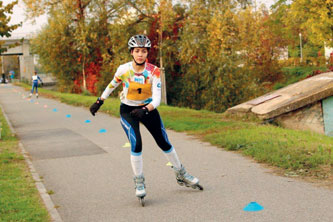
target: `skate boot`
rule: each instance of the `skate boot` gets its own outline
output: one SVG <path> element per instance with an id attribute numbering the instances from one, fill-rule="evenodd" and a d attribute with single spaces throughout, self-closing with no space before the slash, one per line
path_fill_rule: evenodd
<path id="1" fill-rule="evenodd" d="M 137 196 L 142 206 L 144 206 L 145 202 L 144 201 L 144 197 L 146 196 L 145 185 L 145 179 L 143 175 L 139 175 L 141 176 L 135 176 L 134 179 L 136 192 L 136 196 Z"/>
<path id="2" fill-rule="evenodd" d="M 199 183 L 199 179 L 193 176 L 186 172 L 186 171 L 183 165 L 182 164 L 180 169 L 179 169 L 172 167 L 174 169 L 176 176 L 177 183 L 182 186 L 190 187 L 194 189 L 204 190 L 203 189 L 203 188 Z"/>
<path id="3" fill-rule="evenodd" d="M 38 98 L 38 93 L 36 93 L 36 98 Z"/>

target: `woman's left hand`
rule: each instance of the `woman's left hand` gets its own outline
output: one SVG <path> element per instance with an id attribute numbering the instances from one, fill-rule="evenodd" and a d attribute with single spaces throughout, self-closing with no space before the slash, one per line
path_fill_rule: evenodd
<path id="1" fill-rule="evenodd" d="M 148 115 L 149 113 L 149 112 L 147 107 L 142 107 L 144 108 L 139 108 L 135 109 L 132 111 L 130 113 L 132 117 L 137 117 L 135 118 L 141 119 Z"/>

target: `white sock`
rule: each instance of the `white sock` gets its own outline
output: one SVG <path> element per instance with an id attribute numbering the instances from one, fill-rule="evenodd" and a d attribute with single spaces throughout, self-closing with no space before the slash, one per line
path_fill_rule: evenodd
<path id="1" fill-rule="evenodd" d="M 137 176 L 142 175 L 143 173 L 143 162 L 142 155 L 137 156 L 131 155 L 131 163 L 134 175 Z"/>
<path id="2" fill-rule="evenodd" d="M 179 169 L 181 168 L 181 164 L 177 154 L 174 148 L 172 146 L 171 151 L 167 152 L 164 152 L 167 158 L 175 168 Z"/>

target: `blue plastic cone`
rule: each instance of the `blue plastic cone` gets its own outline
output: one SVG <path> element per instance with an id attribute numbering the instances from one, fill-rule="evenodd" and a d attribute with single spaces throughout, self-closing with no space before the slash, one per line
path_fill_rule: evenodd
<path id="1" fill-rule="evenodd" d="M 68 114 L 67 113 L 66 118 L 70 118 L 71 116 L 72 115 Z"/>
<path id="2" fill-rule="evenodd" d="M 90 123 L 92 121 L 88 120 L 85 120 L 85 123 Z"/>
<path id="3" fill-rule="evenodd" d="M 264 209 L 264 207 L 263 207 L 257 203 L 256 202 L 252 202 L 248 204 L 244 209 L 244 211 L 252 211 L 252 212 L 256 211 L 260 211 Z"/>
<path id="4" fill-rule="evenodd" d="M 58 111 L 55 107 L 55 109 L 53 109 L 53 112 L 57 112 Z"/>
<path id="5" fill-rule="evenodd" d="M 99 133 L 104 133 L 108 131 L 105 129 L 101 129 L 100 128 Z"/>

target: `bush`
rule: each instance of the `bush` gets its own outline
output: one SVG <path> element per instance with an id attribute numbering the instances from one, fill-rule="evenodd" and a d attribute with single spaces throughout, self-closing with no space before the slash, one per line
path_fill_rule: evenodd
<path id="1" fill-rule="evenodd" d="M 85 96 L 91 96 L 92 94 L 90 91 L 86 90 L 84 90 L 81 94 Z"/>

